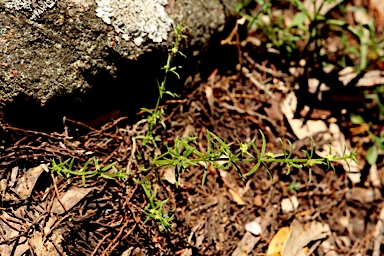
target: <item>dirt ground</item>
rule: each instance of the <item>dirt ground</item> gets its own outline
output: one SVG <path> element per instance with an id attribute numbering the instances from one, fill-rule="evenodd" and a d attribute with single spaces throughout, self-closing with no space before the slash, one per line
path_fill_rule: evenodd
<path id="1" fill-rule="evenodd" d="M 166 108 L 166 131 L 160 125 L 154 130 L 160 137 L 159 148 L 143 147 L 137 138 L 148 130 L 144 113 L 137 113 L 137 122 L 132 123 L 128 117 L 122 116 L 95 127 L 65 117 L 61 131 L 44 132 L 16 127 L 3 121 L 0 130 L 0 183 L 1 191 L 0 210 L 0 255 L 250 255 L 265 255 L 276 246 L 297 247 L 284 255 L 361 255 L 384 254 L 382 234 L 384 159 L 380 155 L 374 170 L 365 160 L 368 136 L 363 125 L 352 125 L 348 115 L 359 112 L 366 104 L 361 99 L 366 88 L 357 87 L 339 88 L 340 78 L 332 73 L 318 73 L 319 84 L 326 83 L 328 90 L 314 92 L 306 75 L 306 66 L 296 62 L 290 62 L 283 56 L 265 51 L 248 41 L 242 45 L 223 46 L 223 52 L 230 48 L 237 58 L 230 69 L 219 68 L 219 63 L 205 71 L 209 76 L 191 75 L 185 81 L 185 90 L 178 99 L 169 99 L 161 106 Z M 210 167 L 206 182 L 202 185 L 204 168 L 193 167 L 181 174 L 178 186 L 174 185 L 172 168 L 154 169 L 148 160 L 165 149 L 166 145 L 172 145 L 176 137 L 196 136 L 198 149 L 204 153 L 207 149 L 207 129 L 227 142 L 248 142 L 256 136 L 256 144 L 261 145 L 260 129 L 267 138 L 267 151 L 275 153 L 283 152 L 279 137 L 287 145 L 289 139 L 292 143 L 295 157 L 302 158 L 311 144 L 310 134 L 316 145 L 316 156 L 322 156 L 329 144 L 336 148 L 346 146 L 349 151 L 356 147 L 358 164 L 348 168 L 340 163 L 336 165 L 335 172 L 324 166 L 313 166 L 311 181 L 308 169 L 294 169 L 288 174 L 285 166 L 276 163 L 269 166 L 270 173 L 262 166 L 243 183 L 235 169 L 221 170 Z M 74 168 L 80 169 L 90 157 L 96 157 L 104 166 L 114 162 L 117 169 L 126 168 L 127 172 L 135 174 L 124 181 L 95 176 L 84 181 L 79 175 L 61 176 L 49 170 L 51 159 L 56 161 L 74 158 Z M 162 231 L 153 219 L 144 224 L 146 217 L 142 211 L 149 201 L 138 182 L 139 178 L 150 180 L 159 200 L 169 199 L 164 210 L 175 216 L 170 232 Z M 242 173 L 249 172 L 253 164 L 239 164 Z"/>

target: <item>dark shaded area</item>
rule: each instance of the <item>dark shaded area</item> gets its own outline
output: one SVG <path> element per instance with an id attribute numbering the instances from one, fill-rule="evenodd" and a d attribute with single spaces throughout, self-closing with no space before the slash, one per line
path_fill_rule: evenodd
<path id="1" fill-rule="evenodd" d="M 83 74 L 88 83 L 92 85 L 92 89 L 84 94 L 80 92 L 71 95 L 59 97 L 55 97 L 45 103 L 43 106 L 33 99 L 29 99 L 24 95 L 20 95 L 11 103 L 7 104 L 4 108 L 4 121 L 14 126 L 32 130 L 49 131 L 61 130 L 63 126 L 63 116 L 86 123 L 98 117 L 109 113 L 113 111 L 119 110 L 121 115 L 133 116 L 138 112 L 140 107 L 151 107 L 157 98 L 157 90 L 155 77 L 159 74 L 158 70 L 166 60 L 165 54 L 151 55 L 151 62 L 144 60 L 132 61 L 122 59 L 115 55 L 111 54 L 108 58 L 116 60 L 117 72 L 114 78 L 106 71 L 101 71 L 96 75 L 86 71 Z M 109 121 L 108 117 L 105 121 Z"/>
<path id="2" fill-rule="evenodd" d="M 165 73 L 161 68 L 166 64 L 168 52 L 156 52 L 139 57 L 138 60 L 130 60 L 122 58 L 118 53 L 110 51 L 105 61 L 112 63 L 117 69 L 113 77 L 108 70 L 97 70 L 97 76 L 93 74 L 92 70 L 83 72 L 84 79 L 93 87 L 87 93 L 78 92 L 60 97 L 54 97 L 42 104 L 22 93 L 2 109 L 4 122 L 16 127 L 33 130 L 49 132 L 54 131 L 61 131 L 63 127 L 63 117 L 83 122 L 91 126 L 98 127 L 111 120 L 123 116 L 129 116 L 129 123 L 133 123 L 138 120 L 137 114 L 142 107 L 153 108 L 158 96 L 157 83 L 161 83 Z M 196 56 L 192 57 L 192 52 L 186 50 L 182 51 L 187 57 L 178 56 L 174 59 L 173 64 L 182 67 L 175 71 L 180 74 L 180 80 L 172 72 L 168 75 L 166 87 L 169 91 L 179 94 L 186 89 L 183 82 L 188 74 L 200 74 L 202 82 L 217 68 L 221 74 L 233 69 L 238 62 L 238 54 L 236 46 L 228 45 L 221 46 L 220 42 L 231 27 L 230 23 L 223 32 L 213 37 L 212 42 L 209 47 Z M 171 97 L 165 95 L 165 99 Z"/>

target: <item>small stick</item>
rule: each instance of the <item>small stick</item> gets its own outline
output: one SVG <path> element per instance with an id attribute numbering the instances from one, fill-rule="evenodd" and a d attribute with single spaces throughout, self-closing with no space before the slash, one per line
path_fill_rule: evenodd
<path id="1" fill-rule="evenodd" d="M 64 203 L 61 199 L 59 193 L 55 180 L 55 178 L 52 172 L 51 175 L 51 176 L 53 180 L 55 190 L 57 198 L 59 202 L 65 211 L 66 212 L 68 211 Z"/>
<path id="2" fill-rule="evenodd" d="M 91 255 L 89 256 L 94 256 L 99 248 L 106 238 L 110 236 L 112 234 L 110 233 L 109 233 L 103 237 L 96 246 Z"/>

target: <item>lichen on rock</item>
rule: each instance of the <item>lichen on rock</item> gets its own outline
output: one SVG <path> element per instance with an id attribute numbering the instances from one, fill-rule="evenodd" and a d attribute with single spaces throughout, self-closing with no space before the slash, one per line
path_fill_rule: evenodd
<path id="1" fill-rule="evenodd" d="M 19 10 L 24 10 L 29 12 L 33 15 L 29 18 L 32 20 L 37 18 L 46 10 L 51 8 L 56 4 L 56 0 L 5 0 L 5 5 L 7 8 Z"/>
<path id="2" fill-rule="evenodd" d="M 167 3 L 167 0 L 133 0 L 129 1 L 123 0 L 96 0 L 97 6 L 96 15 L 102 19 L 105 23 L 110 24 L 114 27 L 115 31 L 121 35 L 121 37 L 127 41 L 131 40 L 138 46 L 147 38 L 151 39 L 154 43 L 159 43 L 166 39 L 171 28 L 173 20 L 167 14 L 164 7 Z"/>

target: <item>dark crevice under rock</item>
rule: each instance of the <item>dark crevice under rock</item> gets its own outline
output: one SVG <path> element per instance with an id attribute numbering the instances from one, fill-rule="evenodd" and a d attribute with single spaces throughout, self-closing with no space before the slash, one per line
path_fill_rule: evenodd
<path id="1" fill-rule="evenodd" d="M 63 131 L 63 116 L 97 127 L 108 121 L 112 118 L 115 119 L 120 116 L 128 116 L 128 122 L 133 123 L 139 119 L 137 115 L 141 107 L 153 108 L 158 96 L 157 79 L 160 83 L 165 74 L 161 67 L 166 63 L 167 53 L 159 52 L 144 55 L 135 60 L 122 59 L 117 53 L 111 52 L 106 60 L 114 63 L 116 69 L 114 77 L 106 70 L 97 70 L 96 75 L 89 71 L 81 73 L 91 88 L 86 93 L 75 91 L 71 94 L 52 97 L 43 104 L 24 94 L 19 94 L 12 102 L 8 102 L 2 110 L 4 122 L 14 126 L 32 130 L 47 131 Z M 175 75 L 169 74 L 167 82 L 167 89 L 178 94 L 187 89 L 183 85 L 187 76 L 199 73 L 203 82 L 217 68 L 224 73 L 230 70 L 234 70 L 235 66 L 238 62 L 237 46 L 220 45 L 220 40 L 228 34 L 224 32 L 213 37 L 211 45 L 197 56 L 193 57 L 191 52 L 185 51 L 189 58 L 178 57 L 173 61 L 174 65 L 183 67 L 177 71 L 181 76 L 180 81 Z"/>

